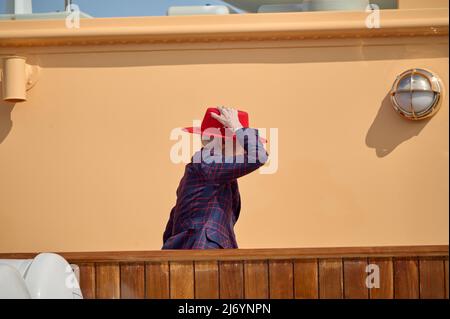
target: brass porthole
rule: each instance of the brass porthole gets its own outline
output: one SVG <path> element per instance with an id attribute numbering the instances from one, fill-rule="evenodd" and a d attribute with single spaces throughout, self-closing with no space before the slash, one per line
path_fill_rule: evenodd
<path id="1" fill-rule="evenodd" d="M 405 118 L 412 120 L 419 120 L 427 118 L 435 114 L 439 108 L 441 97 L 441 84 L 439 78 L 431 72 L 424 69 L 410 69 L 399 75 L 395 81 L 391 90 L 391 100 L 395 111 Z"/>

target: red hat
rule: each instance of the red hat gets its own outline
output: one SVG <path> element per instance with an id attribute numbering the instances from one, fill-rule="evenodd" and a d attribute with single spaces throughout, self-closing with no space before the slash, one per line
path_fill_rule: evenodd
<path id="1" fill-rule="evenodd" d="M 222 123 L 221 123 L 216 119 L 211 116 L 211 113 L 215 113 L 219 115 L 221 114 L 218 108 L 208 108 L 205 114 L 200 127 L 187 127 L 182 129 L 185 131 L 191 133 L 217 137 L 223 137 L 225 138 L 230 137 L 225 134 L 225 128 Z M 247 112 L 238 110 L 238 117 L 241 124 L 244 128 L 249 128 L 249 117 Z M 265 138 L 260 137 L 261 142 L 266 142 Z M 212 130 L 206 131 L 211 128 L 219 130 Z M 235 134 L 233 132 L 233 138 L 235 138 Z"/>

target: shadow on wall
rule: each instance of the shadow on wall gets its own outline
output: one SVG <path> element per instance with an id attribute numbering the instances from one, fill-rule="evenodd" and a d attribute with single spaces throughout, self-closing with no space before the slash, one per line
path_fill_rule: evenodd
<path id="1" fill-rule="evenodd" d="M 333 46 L 326 47 L 314 46 L 299 48 L 292 47 L 280 48 L 245 48 L 223 49 L 226 54 L 214 54 L 217 49 L 179 49 L 153 50 L 145 49 L 133 51 L 101 51 L 102 54 L 96 54 L 81 52 L 66 54 L 49 54 L 40 56 L 40 65 L 44 68 L 85 68 L 159 66 L 165 66 L 219 64 L 275 64 L 341 62 L 392 60 L 423 58 L 440 58 L 448 56 L 448 46 L 442 45 L 437 47 L 430 45 L 406 44 L 399 46 L 383 46 L 365 45 L 363 40 L 339 47 Z"/>
<path id="2" fill-rule="evenodd" d="M 12 128 L 12 126 L 11 113 L 15 105 L 15 103 L 5 102 L 0 94 L 0 144 L 3 142 L 8 135 Z M 0 83 L 0 91 L 1 93 L 1 81 Z"/>
<path id="3" fill-rule="evenodd" d="M 420 134 L 420 133 L 430 120 L 430 118 L 419 121 L 412 121 L 404 119 L 396 113 L 392 106 L 389 93 L 383 100 L 380 108 L 376 116 L 374 121 L 368 131 L 366 137 L 366 145 L 371 148 L 374 148 L 378 157 L 384 157 L 388 155 L 400 144 Z"/>

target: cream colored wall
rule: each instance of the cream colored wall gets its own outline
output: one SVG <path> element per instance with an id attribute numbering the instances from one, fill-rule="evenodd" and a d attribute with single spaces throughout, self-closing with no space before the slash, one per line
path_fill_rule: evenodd
<path id="1" fill-rule="evenodd" d="M 448 8 L 449 6 L 448 0 L 429 0 L 425 1 L 421 0 L 398 0 L 398 7 L 401 9 L 410 9 L 431 8 Z"/>
<path id="2" fill-rule="evenodd" d="M 168 138 L 173 127 L 192 125 L 192 119 L 201 119 L 206 107 L 221 104 L 235 106 L 249 111 L 253 126 L 279 129 L 279 169 L 274 175 L 253 174 L 241 179 L 242 212 L 236 230 L 240 247 L 362 246 L 448 244 L 448 37 L 404 38 L 287 41 L 283 42 L 222 43 L 173 45 L 116 45 L 112 47 L 21 48 L 20 52 L 40 61 L 42 72 L 37 85 L 28 92 L 28 101 L 14 105 L 0 101 L 0 252 L 52 251 L 145 250 L 160 248 L 163 229 L 175 200 L 175 191 L 183 172 L 183 165 L 170 162 L 169 152 L 175 142 Z M 415 122 L 404 121 L 391 109 L 388 93 L 396 75 L 413 66 L 434 70 L 443 80 L 445 92 L 441 110 L 430 120 Z"/>

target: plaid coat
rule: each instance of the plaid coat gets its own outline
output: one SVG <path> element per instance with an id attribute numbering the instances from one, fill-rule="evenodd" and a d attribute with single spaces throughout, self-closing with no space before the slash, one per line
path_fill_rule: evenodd
<path id="1" fill-rule="evenodd" d="M 186 165 L 185 172 L 177 190 L 177 201 L 171 212 L 163 237 L 163 249 L 200 249 L 223 248 L 238 248 L 234 232 L 234 226 L 238 219 L 241 205 L 237 179 L 256 170 L 267 161 L 267 154 L 259 139 L 257 129 L 244 128 L 236 131 L 236 139 L 244 148 L 245 154 L 232 157 L 225 157 L 220 154 L 216 155 L 204 149 L 194 154 L 191 163 Z"/>

